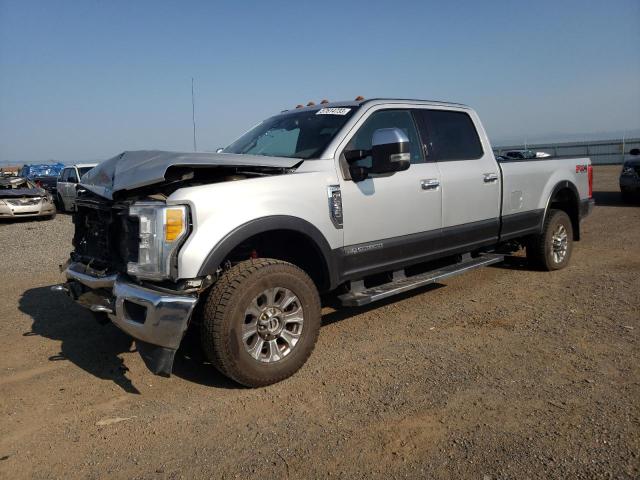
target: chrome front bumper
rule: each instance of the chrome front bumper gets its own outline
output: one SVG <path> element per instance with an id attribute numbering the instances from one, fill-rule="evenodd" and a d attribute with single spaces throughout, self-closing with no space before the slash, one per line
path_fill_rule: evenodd
<path id="1" fill-rule="evenodd" d="M 138 348 L 146 363 L 154 373 L 169 374 L 175 352 L 178 348 L 186 331 L 192 314 L 199 297 L 195 295 L 166 293 L 135 284 L 122 275 L 101 275 L 81 264 L 71 263 L 63 271 L 68 280 L 66 284 L 53 287 L 54 290 L 66 292 L 77 302 L 95 312 L 104 312 L 115 325 L 140 342 Z M 151 363 L 158 363 L 158 356 L 163 366 L 159 371 L 147 361 L 151 357 Z M 168 363 L 169 372 L 165 371 Z M 160 348 L 160 353 L 155 348 Z"/>
<path id="2" fill-rule="evenodd" d="M 172 349 L 177 349 L 187 328 L 193 310 L 198 298 L 194 296 L 170 295 L 159 292 L 117 279 L 113 288 L 113 292 L 115 299 L 115 314 L 110 316 L 114 324 L 133 337 L 148 343 Z"/>

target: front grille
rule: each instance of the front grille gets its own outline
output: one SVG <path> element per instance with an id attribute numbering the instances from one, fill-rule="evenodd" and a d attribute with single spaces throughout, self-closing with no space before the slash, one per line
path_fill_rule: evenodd
<path id="1" fill-rule="evenodd" d="M 39 204 L 41 199 L 39 198 L 18 198 L 16 199 L 7 199 L 6 202 L 14 206 L 30 206 L 37 205 Z"/>
<path id="2" fill-rule="evenodd" d="M 72 218 L 75 225 L 72 259 L 91 266 L 97 270 L 104 270 L 108 272 L 126 272 L 127 263 L 138 261 L 139 223 L 137 217 L 128 217 L 128 204 L 113 203 L 96 196 L 83 198 L 79 198 L 76 202 L 77 210 Z"/>

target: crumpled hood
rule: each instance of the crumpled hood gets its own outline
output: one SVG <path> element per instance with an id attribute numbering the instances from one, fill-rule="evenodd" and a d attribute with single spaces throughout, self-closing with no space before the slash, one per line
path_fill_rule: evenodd
<path id="1" fill-rule="evenodd" d="M 46 195 L 46 193 L 43 189 L 39 188 L 20 188 L 16 189 L 0 189 L 0 198 L 8 198 L 31 197 L 42 197 Z"/>
<path id="2" fill-rule="evenodd" d="M 131 190 L 164 181 L 167 169 L 174 166 L 192 167 L 197 168 L 212 166 L 237 167 L 258 167 L 291 168 L 300 163 L 301 159 L 293 158 L 271 157 L 256 155 L 246 155 L 222 153 L 190 153 L 159 151 L 126 151 L 116 156 L 103 162 L 85 174 L 81 180 L 81 184 L 90 191 L 108 199 L 113 199 L 113 193 L 123 190 Z"/>

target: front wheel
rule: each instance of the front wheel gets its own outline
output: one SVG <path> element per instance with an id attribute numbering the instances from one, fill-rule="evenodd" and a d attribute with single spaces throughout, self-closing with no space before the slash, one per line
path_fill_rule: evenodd
<path id="1" fill-rule="evenodd" d="M 527 257 L 534 266 L 550 271 L 562 269 L 568 265 L 572 251 L 573 245 L 573 229 L 571 221 L 567 213 L 561 210 L 550 209 L 544 224 L 542 233 L 533 237 L 529 242 L 526 248 Z"/>
<path id="2" fill-rule="evenodd" d="M 294 374 L 307 360 L 315 346 L 321 323 L 321 313 L 319 295 L 313 282 L 304 271 L 289 263 L 273 259 L 257 259 L 242 262 L 225 272 L 208 293 L 202 313 L 201 332 L 201 342 L 206 356 L 221 373 L 246 386 L 257 387 L 276 383 Z"/>

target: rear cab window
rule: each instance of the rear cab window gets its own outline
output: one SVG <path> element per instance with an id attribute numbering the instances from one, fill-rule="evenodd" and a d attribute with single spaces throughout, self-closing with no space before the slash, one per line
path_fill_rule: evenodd
<path id="1" fill-rule="evenodd" d="M 94 167 L 79 167 L 78 169 L 79 177 L 81 178 L 89 171 Z"/>
<path id="2" fill-rule="evenodd" d="M 471 117 L 465 112 L 446 110 L 437 110 L 422 109 L 415 110 L 420 130 L 429 160 L 441 161 L 471 160 L 481 158 L 484 153 L 478 133 Z"/>

